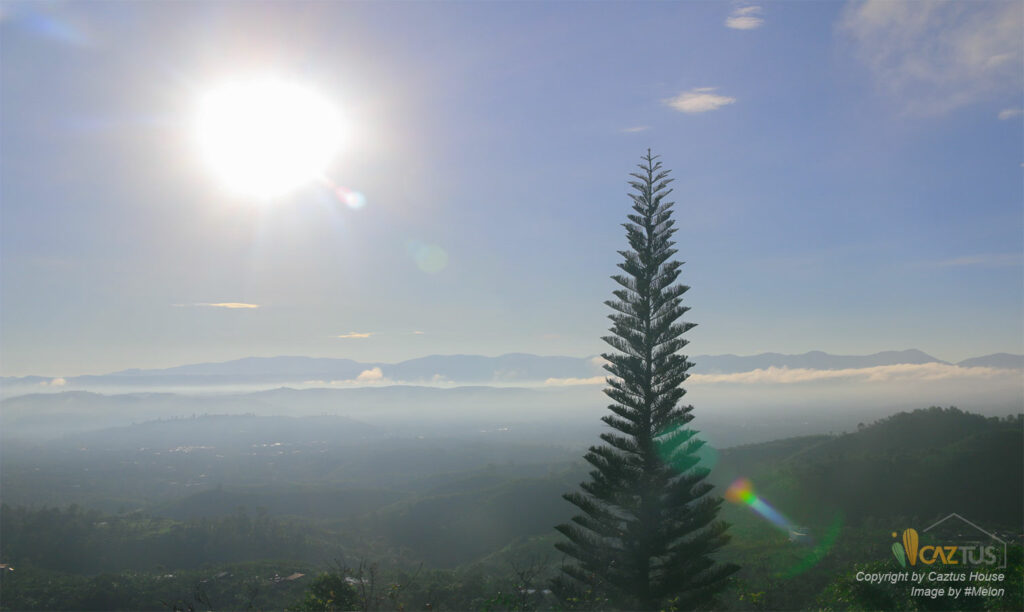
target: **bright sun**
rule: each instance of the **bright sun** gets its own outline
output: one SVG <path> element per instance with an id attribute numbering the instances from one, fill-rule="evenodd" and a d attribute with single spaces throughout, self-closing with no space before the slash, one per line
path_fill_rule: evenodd
<path id="1" fill-rule="evenodd" d="M 264 200 L 285 194 L 321 176 L 341 145 L 342 129 L 340 118 L 332 105 L 312 91 L 292 83 L 273 78 L 261 78 L 227 83 L 209 92 L 201 99 L 196 126 L 200 150 L 213 170 L 231 191 Z"/>

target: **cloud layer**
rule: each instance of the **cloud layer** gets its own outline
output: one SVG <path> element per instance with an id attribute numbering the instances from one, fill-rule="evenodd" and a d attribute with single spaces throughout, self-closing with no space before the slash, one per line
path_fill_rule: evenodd
<path id="1" fill-rule="evenodd" d="M 725 374 L 694 374 L 689 381 L 695 384 L 715 384 L 722 383 L 745 384 L 793 384 L 823 381 L 856 380 L 869 382 L 960 380 L 989 380 L 1012 377 L 1020 378 L 1020 371 L 986 367 L 962 367 L 954 365 L 937 363 L 901 364 L 852 369 L 827 370 L 776 368 L 760 369 L 748 372 Z"/>
<path id="2" fill-rule="evenodd" d="M 605 376 L 594 376 L 596 377 L 582 378 L 549 378 L 545 380 L 543 384 L 546 386 L 567 386 L 590 385 L 601 385 L 605 384 L 606 378 Z"/>
<path id="3" fill-rule="evenodd" d="M 860 381 L 873 383 L 952 380 L 970 381 L 1019 380 L 1021 375 L 1019 370 L 984 367 L 967 367 L 938 363 L 901 364 L 860 368 L 829 370 L 772 367 L 745 372 L 724 374 L 695 374 L 690 376 L 687 383 L 695 385 L 734 384 L 747 385 L 766 384 L 773 385 L 787 385 L 828 381 Z M 603 385 L 606 377 L 597 376 L 589 378 L 549 378 L 543 383 L 547 386 Z"/>

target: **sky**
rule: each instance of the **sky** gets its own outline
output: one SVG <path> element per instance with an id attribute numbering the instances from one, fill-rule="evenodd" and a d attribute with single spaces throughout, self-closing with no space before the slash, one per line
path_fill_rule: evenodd
<path id="1" fill-rule="evenodd" d="M 678 256 L 684 264 L 691 354 L 825 351 L 850 355 L 915 347 L 949 362 L 995 352 L 1024 353 L 1024 113 L 1024 3 L 986 2 L 679 2 L 413 2 L 375 3 L 130 2 L 2 3 L 0 15 L 0 375 L 68 376 L 255 356 L 302 355 L 392 362 L 436 353 L 590 355 L 605 351 L 606 318 L 629 206 L 628 177 L 649 147 L 673 173 Z M 313 88 L 334 104 L 349 126 L 344 146 L 318 181 L 267 203 L 227 192 L 197 151 L 194 125 L 199 99 L 220 83 L 247 74 L 269 74 Z M 332 186 L 362 194 L 365 206 L 350 207 Z"/>

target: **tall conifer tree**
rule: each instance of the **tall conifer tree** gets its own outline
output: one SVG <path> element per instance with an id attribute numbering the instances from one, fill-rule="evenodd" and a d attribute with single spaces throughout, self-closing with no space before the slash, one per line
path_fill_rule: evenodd
<path id="1" fill-rule="evenodd" d="M 616 351 L 603 354 L 609 374 L 604 392 L 613 402 L 603 420 L 613 431 L 600 434 L 604 444 L 591 447 L 584 458 L 595 468 L 579 491 L 563 496 L 583 512 L 556 529 L 568 538 L 555 546 L 572 558 L 558 583 L 563 590 L 585 589 L 619 608 L 648 610 L 666 606 L 687 609 L 707 603 L 738 567 L 716 563 L 711 555 L 728 541 L 727 523 L 715 520 L 722 500 L 708 495 L 713 486 L 704 481 L 710 470 L 699 465 L 698 451 L 704 444 L 688 426 L 694 407 L 680 404 L 691 363 L 679 352 L 689 342 L 680 336 L 695 325 L 680 319 L 690 309 L 682 305 L 682 296 L 689 288 L 677 282 L 681 262 L 674 261 L 672 203 L 665 199 L 671 193 L 669 173 L 649 150 L 631 181 L 633 210 L 624 226 L 630 249 L 622 251 L 621 274 L 611 277 L 620 287 L 605 304 L 613 309 L 611 335 L 602 338 Z"/>

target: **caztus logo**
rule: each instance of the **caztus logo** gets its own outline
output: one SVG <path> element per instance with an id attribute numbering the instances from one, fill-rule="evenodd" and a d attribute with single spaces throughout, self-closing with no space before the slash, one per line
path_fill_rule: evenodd
<path id="1" fill-rule="evenodd" d="M 900 532 L 892 532 L 892 537 L 897 540 L 891 547 L 894 556 L 902 567 L 924 565 L 964 566 L 995 565 L 1005 559 L 1005 549 L 994 544 L 986 545 L 974 539 L 961 543 L 949 542 L 921 545 L 920 536 L 914 528 L 907 528 Z M 1002 551 L 1002 560 L 999 556 Z M 984 534 L 989 534 L 979 529 Z"/>

